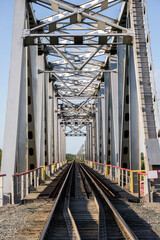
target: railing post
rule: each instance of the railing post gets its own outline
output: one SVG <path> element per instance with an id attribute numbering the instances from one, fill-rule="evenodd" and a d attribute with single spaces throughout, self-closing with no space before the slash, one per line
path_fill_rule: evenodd
<path id="1" fill-rule="evenodd" d="M 53 163 L 51 166 L 51 174 L 53 174 Z"/>
<path id="2" fill-rule="evenodd" d="M 126 171 L 126 187 L 128 184 L 128 171 Z"/>
<path id="3" fill-rule="evenodd" d="M 14 181 L 17 183 L 14 183 L 14 186 L 16 185 L 16 188 L 14 187 L 14 197 L 16 193 L 17 197 L 18 195 L 20 192 L 19 193 L 20 189 L 19 177 L 16 177 L 15 179 L 14 177 Z"/>
<path id="4" fill-rule="evenodd" d="M 138 197 L 140 200 L 140 174 L 137 173 L 138 183 Z"/>
<path id="5" fill-rule="evenodd" d="M 14 193 L 15 195 L 14 188 L 14 177 L 12 175 L 11 182 L 11 200 L 12 204 L 16 203 L 14 201 Z"/>
<path id="6" fill-rule="evenodd" d="M 112 166 L 110 166 L 110 179 L 112 182 Z"/>
<path id="7" fill-rule="evenodd" d="M 48 166 L 48 177 L 50 177 L 50 166 Z"/>
<path id="8" fill-rule="evenodd" d="M 3 177 L 0 177 L 0 206 L 3 206 Z"/>
<path id="9" fill-rule="evenodd" d="M 44 182 L 44 167 L 40 168 L 42 169 L 42 173 L 41 178 Z"/>
<path id="10" fill-rule="evenodd" d="M 122 170 L 122 189 L 124 186 L 124 170 Z"/>
<path id="11" fill-rule="evenodd" d="M 30 185 L 34 184 L 33 183 L 32 179 L 33 181 L 33 175 L 31 171 L 30 174 Z"/>
<path id="12" fill-rule="evenodd" d="M 36 171 L 34 171 L 34 186 L 36 189 Z"/>
<path id="13" fill-rule="evenodd" d="M 145 197 L 148 193 L 147 188 L 147 176 L 145 174 L 144 179 L 144 195 Z"/>
<path id="14" fill-rule="evenodd" d="M 21 201 L 24 197 L 24 175 L 21 175 Z"/>
<path id="15" fill-rule="evenodd" d="M 37 188 L 39 185 L 39 169 L 36 170 L 37 174 Z"/>
<path id="16" fill-rule="evenodd" d="M 27 196 L 29 192 L 29 183 L 28 172 L 25 176 L 26 182 L 26 192 L 25 190 Z"/>
<path id="17" fill-rule="evenodd" d="M 117 168 L 115 168 L 115 179 L 117 179 Z"/>
<path id="18" fill-rule="evenodd" d="M 53 169 L 53 173 L 55 173 L 56 164 L 54 162 Z"/>
<path id="19" fill-rule="evenodd" d="M 42 176 L 43 168 L 41 166 L 40 171 L 40 179 L 42 182 Z"/>
<path id="20" fill-rule="evenodd" d="M 133 171 L 131 171 L 131 193 L 133 193 Z"/>
<path id="21" fill-rule="evenodd" d="M 48 176 L 48 168 L 49 167 L 45 166 L 45 176 Z M 45 179 L 46 179 L 46 178 L 45 177 Z"/>
<path id="22" fill-rule="evenodd" d="M 116 168 L 112 167 L 112 180 L 115 180 L 115 169 Z"/>
<path id="23" fill-rule="evenodd" d="M 106 165 L 106 176 L 107 178 L 109 173 L 108 169 L 108 165 Z"/>
<path id="24" fill-rule="evenodd" d="M 118 168 L 118 184 L 120 187 L 120 172 L 121 172 L 120 168 Z"/>
<path id="25" fill-rule="evenodd" d="M 126 174 L 126 186 L 127 188 L 128 180 L 128 173 L 127 170 L 125 176 Z"/>
<path id="26" fill-rule="evenodd" d="M 48 176 L 48 168 L 49 167 L 45 166 L 45 176 Z"/>
<path id="27" fill-rule="evenodd" d="M 148 190 L 147 188 L 148 192 L 148 202 L 151 202 L 151 187 L 150 178 L 149 180 L 146 176 L 147 184 Z"/>
<path id="28" fill-rule="evenodd" d="M 51 174 L 50 166 L 51 167 L 49 164 L 48 169 L 48 174 L 49 178 Z"/>
<path id="29" fill-rule="evenodd" d="M 43 178 L 44 182 L 46 179 L 46 168 L 47 167 L 43 166 Z"/>

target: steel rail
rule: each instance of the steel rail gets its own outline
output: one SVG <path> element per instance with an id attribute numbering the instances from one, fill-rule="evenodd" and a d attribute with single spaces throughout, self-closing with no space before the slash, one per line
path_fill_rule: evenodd
<path id="1" fill-rule="evenodd" d="M 60 199 L 62 193 L 64 189 L 64 187 L 67 181 L 71 171 L 73 164 L 73 162 L 70 167 L 66 177 L 60 190 L 57 197 L 53 207 L 49 216 L 42 232 L 40 236 L 39 240 L 43 240 L 44 239 L 48 229 L 50 222 L 55 211 L 57 205 Z"/>
<path id="2" fill-rule="evenodd" d="M 111 196 L 115 197 L 114 193 L 103 184 L 89 169 L 87 169 L 88 173 L 89 171 L 90 173 L 102 187 L 105 188 L 107 195 L 109 196 L 113 195 Z"/>
<path id="3" fill-rule="evenodd" d="M 83 170 L 87 175 L 90 179 L 97 189 L 101 194 L 112 211 L 114 215 L 116 220 L 117 220 L 117 224 L 120 225 L 120 229 L 122 233 L 122 230 L 125 234 L 126 235 L 128 236 L 127 239 L 138 240 L 137 236 L 135 235 L 128 225 L 124 220 L 122 217 L 110 201 L 104 192 L 98 185 L 95 181 L 90 175 L 87 171 L 82 165 L 81 163 L 80 165 Z"/>
<path id="4" fill-rule="evenodd" d="M 107 235 L 107 231 L 105 223 L 106 222 L 105 213 L 103 208 L 100 202 L 91 187 L 90 188 L 92 192 L 92 194 L 94 198 L 94 200 L 96 204 L 99 214 L 98 232 L 98 239 L 103 240 L 104 240 L 108 239 Z M 83 184 L 85 190 L 88 198 L 89 198 L 88 190 L 86 189 L 85 180 L 86 180 L 88 186 L 90 186 L 89 182 L 88 181 L 85 177 L 85 175 L 82 168 L 81 168 L 79 164 L 78 163 L 79 170 Z"/>
<path id="5" fill-rule="evenodd" d="M 71 178 L 68 186 L 67 193 L 65 199 L 63 211 L 63 216 L 64 216 L 68 231 L 69 237 L 71 239 L 81 240 L 81 238 L 75 221 L 72 215 L 70 208 L 70 195 L 71 191 L 72 181 L 73 174 L 71 174 Z M 72 170 L 73 172 L 73 167 Z"/>

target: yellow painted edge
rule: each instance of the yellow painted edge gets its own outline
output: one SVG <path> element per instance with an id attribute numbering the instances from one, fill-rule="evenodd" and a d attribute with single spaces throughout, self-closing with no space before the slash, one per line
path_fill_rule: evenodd
<path id="1" fill-rule="evenodd" d="M 110 166 L 106 165 L 106 176 L 108 176 L 109 172 L 109 171 L 108 167 Z"/>
<path id="2" fill-rule="evenodd" d="M 145 170 L 131 170 L 131 172 L 145 172 Z"/>
<path id="3" fill-rule="evenodd" d="M 131 171 L 131 193 L 133 193 L 133 171 Z"/>

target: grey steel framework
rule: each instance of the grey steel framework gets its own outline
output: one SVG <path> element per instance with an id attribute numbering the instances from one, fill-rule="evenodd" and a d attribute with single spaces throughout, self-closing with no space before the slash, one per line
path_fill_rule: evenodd
<path id="1" fill-rule="evenodd" d="M 42 165 L 65 160 L 65 146 L 66 136 L 86 136 L 85 151 L 86 159 L 124 167 L 132 169 L 140 169 L 140 163 L 141 141 L 145 157 L 146 169 L 151 169 L 160 164 L 159 156 L 160 152 L 157 134 L 152 87 L 154 91 L 154 99 L 157 105 L 156 91 L 153 78 L 151 79 L 150 74 L 152 57 L 149 44 L 149 32 L 145 27 L 145 18 L 148 25 L 148 19 L 146 15 L 146 3 L 142 0 L 96 0 L 76 5 L 74 1 L 52 0 L 15 0 L 12 47 L 7 107 L 2 166 L 2 172 L 7 174 L 5 185 L 5 191 L 11 192 L 10 180 L 12 174 L 28 170 Z M 111 10 L 118 4 L 122 8 L 118 18 L 111 17 Z M 44 14 L 45 18 L 39 18 L 40 10 Z"/>

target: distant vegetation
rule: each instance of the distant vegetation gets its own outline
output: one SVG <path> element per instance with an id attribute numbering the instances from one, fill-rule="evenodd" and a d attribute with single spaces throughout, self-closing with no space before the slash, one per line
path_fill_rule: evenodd
<path id="1" fill-rule="evenodd" d="M 85 158 L 85 155 L 83 154 L 79 154 L 77 158 L 78 160 L 83 162 Z"/>
<path id="2" fill-rule="evenodd" d="M 69 161 L 73 161 L 76 157 L 76 155 L 68 153 L 66 155 L 66 160 Z"/>
<path id="3" fill-rule="evenodd" d="M 0 148 L 0 170 L 1 168 L 1 164 L 2 154 L 2 150 Z"/>

